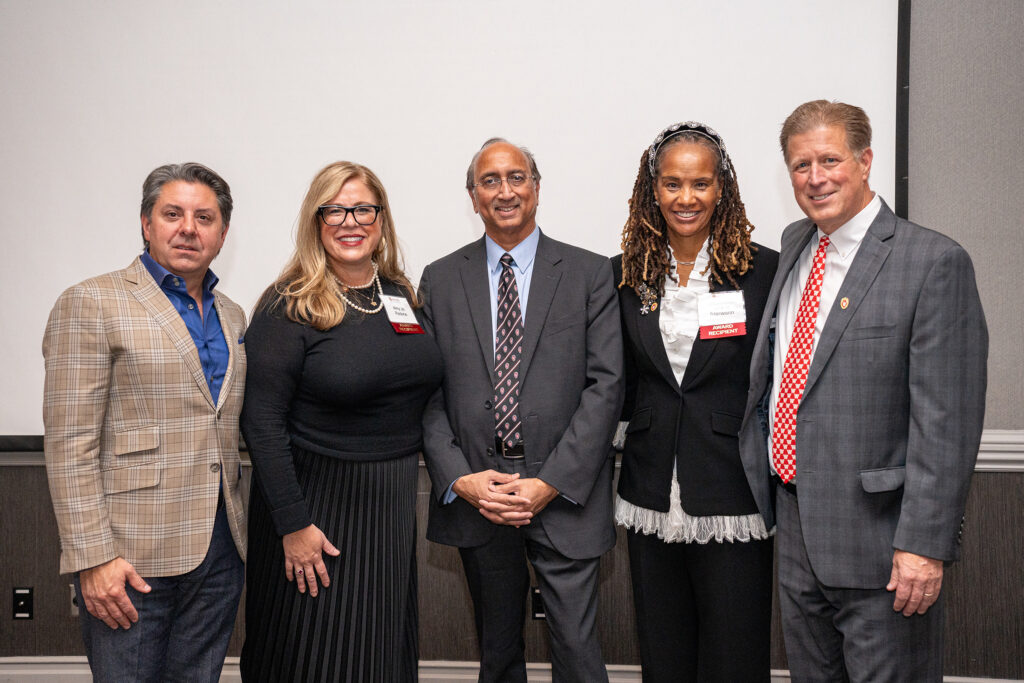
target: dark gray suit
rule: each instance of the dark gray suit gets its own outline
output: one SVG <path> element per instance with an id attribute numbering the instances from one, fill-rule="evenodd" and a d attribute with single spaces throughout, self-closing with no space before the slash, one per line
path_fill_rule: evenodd
<path id="1" fill-rule="evenodd" d="M 937 233 L 896 217 L 883 202 L 842 284 L 814 352 L 796 423 L 796 496 L 778 491 L 778 545 L 780 590 L 787 644 L 794 638 L 808 638 L 806 614 L 797 617 L 792 611 L 816 609 L 797 594 L 803 587 L 786 586 L 801 572 L 827 589 L 884 589 L 891 573 L 894 548 L 945 561 L 958 560 L 961 523 L 983 425 L 988 335 L 970 258 L 958 244 Z M 769 478 L 767 411 L 773 361 L 774 317 L 765 315 L 753 354 L 750 391 L 740 439 L 742 456 L 759 508 L 769 526 L 776 522 L 775 490 Z M 938 602 L 925 616 L 902 617 L 891 610 L 884 617 L 898 629 L 887 633 L 885 624 L 876 624 L 877 643 L 843 643 L 839 659 L 867 655 L 880 663 L 867 666 L 874 681 L 886 678 L 900 667 L 906 623 L 937 619 L 941 655 L 941 606 Z M 782 287 L 816 227 L 806 218 L 789 226 L 783 233 L 779 267 L 765 310 L 776 311 Z M 796 681 L 810 668 L 807 680 L 821 680 L 820 663 L 795 661 L 792 652 L 789 659 Z M 840 620 L 862 618 L 842 610 L 831 617 L 841 631 Z"/>
<path id="2" fill-rule="evenodd" d="M 461 497 L 446 505 L 441 500 L 453 481 L 464 475 L 491 469 L 506 471 L 502 456 L 494 451 L 494 382 L 491 310 L 484 239 L 477 240 L 425 268 L 420 285 L 426 325 L 441 349 L 446 371 L 443 387 L 430 402 L 424 416 L 424 453 L 433 488 L 427 536 L 432 541 L 467 549 L 502 541 L 511 535 L 530 534 L 551 552 L 530 556 L 543 590 L 571 593 L 575 574 L 570 568 L 560 579 L 544 569 L 550 554 L 560 559 L 564 569 L 575 562 L 588 568 L 579 577 L 577 603 L 592 603 L 585 618 L 593 619 L 596 559 L 614 545 L 611 486 L 614 457 L 610 443 L 623 398 L 622 345 L 617 301 L 610 262 L 606 258 L 540 235 L 527 304 L 520 399 L 525 451 L 522 476 L 538 477 L 562 493 L 522 530 L 492 524 Z M 552 658 L 556 680 L 592 680 L 594 662 L 573 661 L 581 651 L 596 647 L 596 633 L 587 633 L 589 626 L 571 623 L 577 616 L 559 614 L 560 598 L 544 593 L 549 625 L 558 637 L 552 638 Z M 524 593 L 501 598 L 512 604 L 483 606 L 470 578 L 480 630 L 481 608 L 504 610 L 515 623 L 504 626 L 517 632 L 521 658 Z M 488 653 L 482 652 L 482 662 L 487 665 Z"/>

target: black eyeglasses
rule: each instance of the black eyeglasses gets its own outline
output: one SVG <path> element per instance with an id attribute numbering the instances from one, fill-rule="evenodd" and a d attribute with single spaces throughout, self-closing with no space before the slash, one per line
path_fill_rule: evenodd
<path id="1" fill-rule="evenodd" d="M 362 225 L 369 225 L 375 222 L 383 207 L 379 205 L 361 205 L 353 207 L 349 207 L 338 205 L 325 205 L 318 207 L 317 212 L 326 225 L 335 226 L 343 224 L 351 212 L 356 223 Z"/>
<path id="2" fill-rule="evenodd" d="M 518 172 L 508 174 L 505 178 L 498 176 L 489 176 L 474 184 L 473 187 L 481 187 L 486 190 L 491 191 L 497 191 L 501 186 L 503 182 L 507 182 L 511 188 L 517 188 L 522 186 L 529 180 L 534 179 L 534 176 Z"/>

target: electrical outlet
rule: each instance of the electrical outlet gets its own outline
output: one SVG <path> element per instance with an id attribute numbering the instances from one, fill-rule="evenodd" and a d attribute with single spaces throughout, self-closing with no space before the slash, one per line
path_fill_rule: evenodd
<path id="1" fill-rule="evenodd" d="M 539 587 L 532 587 L 531 592 L 531 604 L 532 620 L 546 620 L 546 616 L 543 601 Z"/>
<path id="2" fill-rule="evenodd" d="M 70 595 L 70 615 L 73 617 L 79 617 L 79 605 L 75 587 L 74 583 L 69 583 Z"/>
<path id="3" fill-rule="evenodd" d="M 34 611 L 34 591 L 32 587 L 15 587 L 13 590 L 13 617 L 15 620 L 28 619 L 32 619 Z"/>

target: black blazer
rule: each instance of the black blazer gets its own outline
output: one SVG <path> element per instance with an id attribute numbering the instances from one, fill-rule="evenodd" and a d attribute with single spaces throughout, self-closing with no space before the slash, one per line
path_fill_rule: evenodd
<path id="1" fill-rule="evenodd" d="M 664 347 L 659 326 L 660 308 L 641 316 L 639 297 L 631 287 L 618 288 L 623 333 L 627 389 L 622 419 L 629 420 L 618 489 L 624 500 L 643 508 L 668 512 L 673 458 L 677 459 L 682 507 L 690 515 L 699 516 L 752 514 L 758 511 L 740 459 L 738 435 L 747 398 L 751 356 L 767 298 L 778 263 L 778 252 L 759 245 L 750 270 L 737 281 L 744 294 L 746 315 L 746 335 L 712 340 L 696 339 L 681 383 L 677 383 Z M 612 258 L 616 284 L 622 281 L 622 255 Z M 732 285 L 712 285 L 712 291 L 730 290 Z"/>

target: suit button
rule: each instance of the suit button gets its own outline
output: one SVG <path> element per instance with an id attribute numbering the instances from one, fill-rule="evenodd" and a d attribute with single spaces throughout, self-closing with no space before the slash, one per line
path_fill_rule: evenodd
<path id="1" fill-rule="evenodd" d="M 491 410 L 492 406 L 493 405 L 491 400 L 486 400 L 484 404 L 485 409 Z"/>
<path id="2" fill-rule="evenodd" d="M 495 451 L 494 450 L 493 448 L 487 448 L 486 452 L 488 456 L 493 456 Z"/>
<path id="3" fill-rule="evenodd" d="M 210 471 L 215 473 L 219 472 L 221 467 L 219 463 L 215 463 L 210 465 Z"/>

